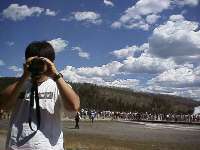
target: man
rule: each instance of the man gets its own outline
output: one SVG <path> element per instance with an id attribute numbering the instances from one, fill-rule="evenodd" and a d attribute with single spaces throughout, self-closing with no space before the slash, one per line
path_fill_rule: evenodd
<path id="1" fill-rule="evenodd" d="M 69 84 L 66 83 L 62 77 L 62 76 L 57 70 L 53 62 L 55 58 L 55 53 L 53 48 L 49 42 L 43 41 L 42 42 L 38 41 L 39 42 L 34 42 L 28 45 L 25 54 L 26 62 L 24 65 L 24 71 L 22 76 L 14 83 L 6 88 L 1 94 L 0 100 L 6 102 L 4 105 L 8 107 L 13 106 L 15 107 L 12 114 L 10 121 L 10 125 L 7 140 L 6 146 L 6 150 L 64 150 L 63 145 L 63 133 L 61 127 L 60 109 L 62 104 L 66 108 L 70 108 L 78 112 L 80 106 L 80 102 L 79 97 L 74 91 Z M 30 71 L 30 66 L 34 59 L 40 59 L 44 64 L 44 68 L 43 73 L 34 77 Z M 36 106 L 37 102 L 36 101 L 32 109 L 30 105 L 31 90 L 33 86 L 33 80 L 37 85 L 38 95 L 33 93 L 33 96 L 38 96 L 39 102 L 39 115 L 36 110 L 38 109 Z M 34 110 L 30 115 L 30 109 Z M 38 123 L 38 116 L 39 118 L 39 126 Z"/>
<path id="2" fill-rule="evenodd" d="M 79 124 L 80 116 L 78 111 L 75 116 L 75 129 L 79 129 Z"/>

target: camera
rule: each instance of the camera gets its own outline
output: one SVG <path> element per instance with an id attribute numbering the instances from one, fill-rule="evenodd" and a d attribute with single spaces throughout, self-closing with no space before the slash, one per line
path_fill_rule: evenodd
<path id="1" fill-rule="evenodd" d="M 45 64 L 44 60 L 43 60 L 40 58 L 35 58 L 31 60 L 29 65 L 28 69 L 31 73 L 31 77 L 39 76 L 40 75 L 44 73 L 45 71 Z"/>

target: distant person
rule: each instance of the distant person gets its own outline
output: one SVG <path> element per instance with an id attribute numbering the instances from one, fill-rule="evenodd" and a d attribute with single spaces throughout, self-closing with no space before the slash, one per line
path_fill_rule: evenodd
<path id="1" fill-rule="evenodd" d="M 77 111 L 79 110 L 80 104 L 79 97 L 74 91 L 69 84 L 66 83 L 62 76 L 57 70 L 55 64 L 53 63 L 55 58 L 55 52 L 52 45 L 45 41 L 31 42 L 26 49 L 25 53 L 25 57 L 26 61 L 24 65 L 24 70 L 23 74 L 17 81 L 6 88 L 1 94 L 1 99 L 7 107 L 14 107 L 10 121 L 10 126 L 8 133 L 6 145 L 6 150 L 64 150 L 63 143 L 63 133 L 61 127 L 61 118 L 60 109 L 63 103 L 65 108 L 70 108 Z"/>
<path id="2" fill-rule="evenodd" d="M 79 129 L 79 123 L 80 117 L 79 112 L 77 112 L 75 118 L 75 129 Z"/>
<path id="3" fill-rule="evenodd" d="M 91 121 L 93 124 L 95 116 L 95 112 L 93 110 L 91 113 Z"/>

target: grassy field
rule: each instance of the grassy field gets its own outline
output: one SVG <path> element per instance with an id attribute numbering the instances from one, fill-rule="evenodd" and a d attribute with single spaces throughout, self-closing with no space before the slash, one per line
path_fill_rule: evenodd
<path id="1" fill-rule="evenodd" d="M 68 150 L 198 150 L 200 145 L 198 143 L 196 146 L 192 144 L 186 143 L 188 144 L 170 143 L 164 143 L 149 141 L 135 141 L 117 140 L 111 139 L 104 136 L 100 136 L 82 135 L 69 135 L 65 137 L 65 149 Z"/>
<path id="2" fill-rule="evenodd" d="M 70 121 L 63 122 L 64 140 L 65 149 L 68 150 L 196 150 L 200 149 L 200 127 L 196 126 L 171 126 L 167 127 L 157 126 L 149 124 L 125 123 L 113 121 L 99 121 L 92 123 L 85 121 L 80 123 L 80 129 L 74 129 L 74 122 Z M 6 128 L 6 123 L 2 123 L 5 125 L 1 125 L 0 136 L 0 145 L 2 145 L 4 145 L 6 133 L 5 126 Z M 0 150 L 2 150 L 1 146 L 0 146 Z"/>

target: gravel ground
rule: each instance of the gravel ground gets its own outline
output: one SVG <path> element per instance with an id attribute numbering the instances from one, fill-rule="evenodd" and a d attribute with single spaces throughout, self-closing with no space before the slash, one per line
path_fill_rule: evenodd
<path id="1" fill-rule="evenodd" d="M 81 122 L 80 125 L 80 129 L 78 130 L 74 130 L 73 127 L 73 122 L 65 122 L 63 125 L 64 132 L 69 133 L 89 134 L 92 135 L 92 134 L 97 135 L 104 135 L 111 138 L 116 139 L 114 138 L 118 139 L 121 138 L 125 140 L 151 141 L 172 142 L 179 143 L 183 143 L 200 142 L 200 126 L 170 125 L 166 125 L 146 123 L 135 123 L 127 122 L 107 121 L 101 121 L 97 122 L 92 123 L 88 122 Z"/>
<path id="2" fill-rule="evenodd" d="M 74 129 L 74 121 L 63 121 L 63 128 L 65 139 L 65 149 L 73 150 L 74 149 L 78 150 L 79 149 L 91 149 L 95 150 L 95 149 L 124 150 L 135 149 L 140 150 L 152 150 L 150 149 L 157 150 L 161 149 L 164 150 L 172 150 L 170 149 L 179 150 L 196 150 L 200 149 L 200 126 L 179 125 L 163 124 L 141 123 L 135 122 L 130 122 L 108 121 L 97 121 L 92 124 L 92 123 L 88 121 L 84 121 L 80 122 L 80 129 Z M 6 136 L 6 130 L 8 125 L 7 121 L 0 121 L 0 150 L 3 150 L 4 148 Z"/>

